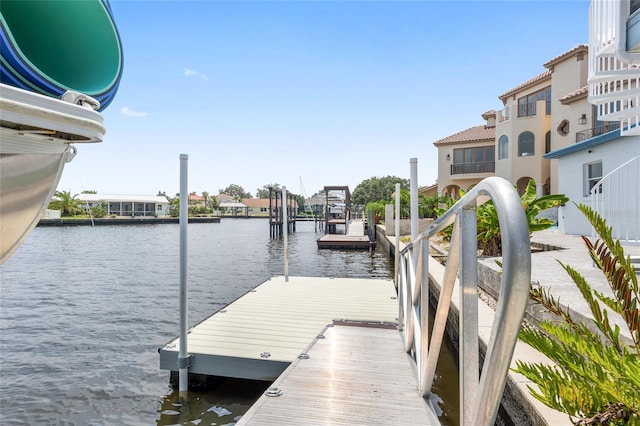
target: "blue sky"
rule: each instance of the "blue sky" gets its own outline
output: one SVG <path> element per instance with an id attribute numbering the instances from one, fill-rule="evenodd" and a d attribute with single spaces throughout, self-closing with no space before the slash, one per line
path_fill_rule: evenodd
<path id="1" fill-rule="evenodd" d="M 58 189 L 75 193 L 93 189 L 100 193 L 154 195 L 160 190 L 174 196 L 179 190 L 179 154 L 189 154 L 189 191 L 214 193 L 234 183 L 255 195 L 256 189 L 275 182 L 301 194 L 301 182 L 308 197 L 326 185 L 349 185 L 352 191 L 364 179 L 389 175 L 410 178 L 409 158 L 418 157 L 418 185 L 434 184 L 438 175 L 434 141 L 483 122 L 481 113 L 503 107 L 497 96 L 544 71 L 543 63 L 588 40 L 588 0 L 554 1 L 153 1 L 110 0 L 124 49 L 124 70 L 118 94 L 103 114 L 107 133 L 102 144 L 77 145 L 78 155 L 65 169 Z"/>

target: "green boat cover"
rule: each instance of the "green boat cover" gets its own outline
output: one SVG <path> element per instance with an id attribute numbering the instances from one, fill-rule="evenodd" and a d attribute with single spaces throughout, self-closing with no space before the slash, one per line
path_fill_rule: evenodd
<path id="1" fill-rule="evenodd" d="M 101 102 L 100 110 L 104 109 L 112 100 L 116 92 L 121 78 L 123 61 L 121 41 L 107 0 L 84 0 L 80 1 L 58 0 L 0 0 L 0 33 L 1 43 L 0 82 L 27 90 L 58 98 L 70 89 L 90 96 Z"/>

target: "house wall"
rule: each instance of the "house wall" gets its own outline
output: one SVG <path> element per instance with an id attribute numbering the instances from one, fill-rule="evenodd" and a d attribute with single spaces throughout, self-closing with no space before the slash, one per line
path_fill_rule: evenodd
<path id="1" fill-rule="evenodd" d="M 560 99 L 586 86 L 588 74 L 588 55 L 574 57 L 553 65 L 552 80 L 552 112 L 550 130 L 551 128 L 551 152 L 572 144 L 576 142 L 576 133 L 594 127 L 594 119 L 592 115 L 592 107 L 588 102 L 586 96 L 568 104 L 561 104 Z M 558 172 L 557 161 L 552 160 L 550 164 L 550 193 L 558 193 Z M 569 124 L 569 133 L 563 136 L 558 130 L 563 120 L 567 120 Z M 582 114 L 586 114 L 587 120 L 585 124 L 580 124 L 579 120 Z"/>
<path id="2" fill-rule="evenodd" d="M 496 175 L 504 178 L 515 185 L 522 178 L 534 178 L 538 184 L 543 184 L 549 176 L 550 170 L 549 160 L 543 158 L 545 151 L 545 136 L 551 125 L 551 116 L 545 114 L 545 101 L 536 101 L 536 116 L 518 117 L 518 98 L 537 91 L 549 85 L 549 79 L 544 82 L 534 86 L 522 92 L 510 97 L 505 108 L 509 108 L 509 120 L 500 122 L 496 129 Z M 535 147 L 533 156 L 518 157 L 518 139 L 519 135 L 527 130 L 534 134 Z M 502 135 L 506 135 L 509 139 L 508 150 L 508 158 L 498 160 L 499 146 L 499 140 Z"/>
<path id="3" fill-rule="evenodd" d="M 454 150 L 463 148 L 489 146 L 494 144 L 494 140 L 485 140 L 483 141 L 476 141 L 464 143 L 455 143 L 438 146 L 438 194 L 444 194 L 446 188 L 450 188 L 456 186 L 466 191 L 470 187 L 478 183 L 483 179 L 494 175 L 494 173 L 468 173 L 451 175 L 451 167 L 454 163 Z M 446 159 L 449 154 L 449 160 Z"/>
<path id="4" fill-rule="evenodd" d="M 564 233 L 575 235 L 590 235 L 591 228 L 588 222 L 574 204 L 591 204 L 590 198 L 583 195 L 584 165 L 602 160 L 603 176 L 607 174 L 623 163 L 636 156 L 640 155 L 640 136 L 625 136 L 595 147 L 562 156 L 558 159 L 559 191 L 570 199 L 569 203 L 559 208 L 559 230 Z M 628 191 L 635 191 L 636 198 L 640 189 L 640 184 L 628 188 Z"/>

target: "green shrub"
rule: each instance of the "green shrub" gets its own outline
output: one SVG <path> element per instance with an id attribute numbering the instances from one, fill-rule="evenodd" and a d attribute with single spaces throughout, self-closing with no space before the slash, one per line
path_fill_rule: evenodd
<path id="1" fill-rule="evenodd" d="M 531 290 L 531 299 L 545 307 L 549 311 L 559 316 L 560 322 L 545 321 L 538 328 L 523 328 L 520 333 L 520 339 L 543 353 L 554 362 L 555 366 L 517 361 L 517 370 L 537 385 L 537 389 L 530 386 L 529 390 L 533 396 L 551 408 L 567 413 L 576 425 L 640 425 L 640 311 L 638 307 L 639 292 L 637 278 L 630 258 L 626 257 L 619 241 L 614 241 L 611 236 L 611 229 L 601 217 L 586 206 L 580 204 L 579 208 L 595 228 L 599 238 L 594 244 L 588 238 L 582 237 L 594 263 L 603 273 L 612 290 L 614 297 L 609 297 L 594 290 L 580 273 L 570 266 L 560 263 L 579 289 L 593 316 L 593 323 L 601 333 L 595 333 L 583 323 L 574 321 L 567 310 L 544 288 Z M 621 315 L 631 336 L 631 347 L 620 338 L 620 326 L 610 324 L 606 308 Z"/>

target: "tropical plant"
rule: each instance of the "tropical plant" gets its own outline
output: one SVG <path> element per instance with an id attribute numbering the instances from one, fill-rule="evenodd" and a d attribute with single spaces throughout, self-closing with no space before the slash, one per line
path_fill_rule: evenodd
<path id="1" fill-rule="evenodd" d="M 71 195 L 70 191 L 56 191 L 52 200 L 49 205 L 49 209 L 60 210 L 61 212 L 61 216 L 73 216 L 82 213 L 83 211 L 80 200 L 76 199 L 77 195 Z"/>
<path id="2" fill-rule="evenodd" d="M 620 242 L 611 237 L 611 227 L 607 227 L 605 220 L 587 206 L 580 204 L 579 208 L 596 230 L 600 238 L 593 243 L 586 237 L 582 237 L 594 263 L 603 273 L 612 290 L 612 298 L 593 289 L 581 274 L 570 266 L 559 262 L 579 289 L 593 316 L 592 322 L 600 333 L 593 332 L 585 323 L 575 321 L 564 307 L 545 288 L 531 289 L 530 298 L 558 316 L 561 322 L 543 321 L 539 328 L 523 328 L 520 333 L 520 339 L 544 354 L 554 362 L 554 366 L 518 361 L 516 371 L 521 373 L 537 385 L 537 389 L 529 385 L 530 394 L 551 408 L 567 413 L 576 425 L 640 425 L 640 310 L 638 306 L 639 294 L 638 282 L 630 257 L 626 257 Z M 607 308 L 620 315 L 624 321 L 631 337 L 629 346 L 622 338 L 620 326 L 610 324 Z"/>
<path id="3" fill-rule="evenodd" d="M 536 193 L 536 184 L 531 178 L 524 192 L 520 197 L 526 216 L 530 233 L 550 228 L 556 223 L 553 220 L 538 216 L 539 212 L 546 209 L 559 206 L 567 202 L 568 198 L 562 194 L 554 194 L 537 198 Z M 497 211 L 492 201 L 488 201 L 477 208 L 477 215 L 478 221 L 477 226 L 478 244 L 484 256 L 501 256 L 501 233 L 498 218 Z M 439 215 L 443 213 L 454 204 L 458 200 L 451 199 L 444 203 L 444 207 L 437 208 Z M 443 232 L 445 238 L 450 238 L 452 228 L 450 227 Z M 460 195 L 462 196 L 466 193 L 460 189 Z"/>
<path id="4" fill-rule="evenodd" d="M 98 205 L 94 206 L 90 208 L 90 213 L 93 218 L 104 218 L 107 214 L 107 208 L 106 204 L 103 202 Z"/>
<path id="5" fill-rule="evenodd" d="M 383 217 L 385 212 L 385 207 L 387 203 L 387 202 L 383 200 L 378 200 L 380 201 L 375 201 L 367 203 L 365 207 L 365 212 L 369 212 L 370 211 L 375 215 Z"/>

